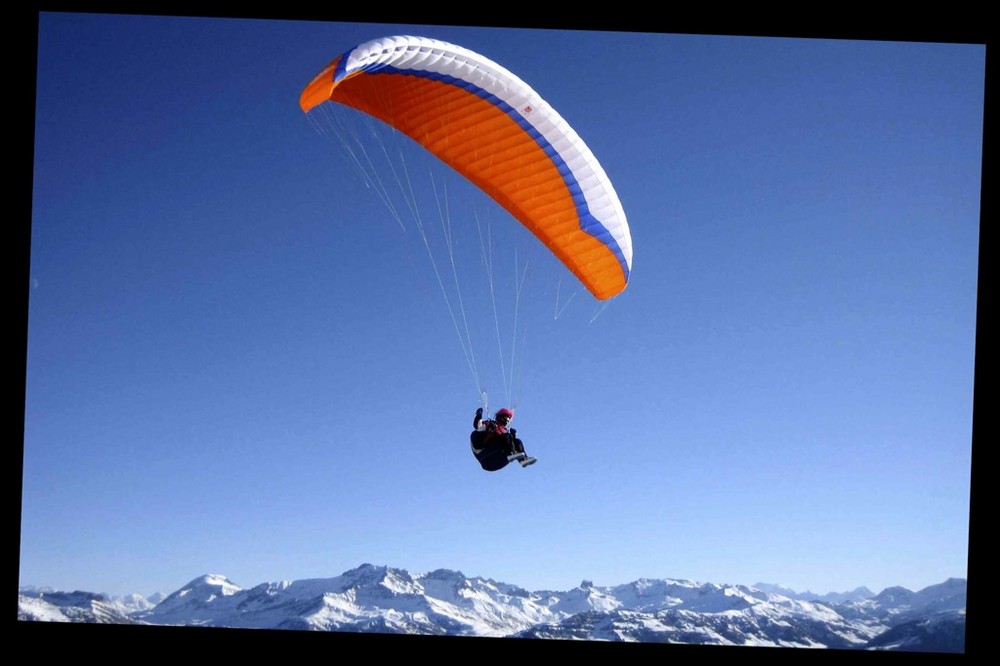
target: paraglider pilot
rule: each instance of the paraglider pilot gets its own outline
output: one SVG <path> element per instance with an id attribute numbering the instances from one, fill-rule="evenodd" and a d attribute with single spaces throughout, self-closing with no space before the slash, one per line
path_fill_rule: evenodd
<path id="1" fill-rule="evenodd" d="M 483 408 L 478 408 L 473 423 L 474 430 L 470 436 L 473 453 L 485 471 L 497 471 L 516 459 L 524 468 L 536 462 L 537 458 L 527 455 L 522 441 L 516 436 L 516 430 L 508 427 L 514 415 L 512 410 L 504 408 L 496 412 L 493 420 L 483 420 Z"/>

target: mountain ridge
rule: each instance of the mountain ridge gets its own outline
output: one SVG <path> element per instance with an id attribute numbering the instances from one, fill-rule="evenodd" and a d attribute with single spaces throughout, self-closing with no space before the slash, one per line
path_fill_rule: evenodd
<path id="1" fill-rule="evenodd" d="M 614 586 L 597 586 L 586 580 L 570 591 L 533 590 L 444 568 L 416 575 L 400 568 L 365 563 L 338 576 L 266 583 L 244 589 L 219 574 L 201 575 L 155 603 L 131 602 L 86 592 L 63 593 L 28 587 L 19 590 L 18 619 L 23 621 L 108 623 L 491 638 L 507 637 L 569 640 L 939 652 L 963 652 L 967 581 L 956 577 L 917 591 L 892 586 L 875 595 L 863 587 L 842 595 L 783 594 L 777 586 L 728 585 L 673 579 L 641 579 Z"/>

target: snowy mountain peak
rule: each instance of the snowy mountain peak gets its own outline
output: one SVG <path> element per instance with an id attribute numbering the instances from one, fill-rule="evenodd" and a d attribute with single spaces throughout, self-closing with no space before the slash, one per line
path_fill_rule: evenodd
<path id="1" fill-rule="evenodd" d="M 198 615 L 200 611 L 207 611 L 217 599 L 231 598 L 242 591 L 240 587 L 232 583 L 224 576 L 216 574 L 208 574 L 196 578 L 180 589 L 164 598 L 155 608 L 156 612 L 166 615 L 175 614 L 182 616 L 190 614 Z"/>
<path id="2" fill-rule="evenodd" d="M 200 595 L 213 596 L 230 596 L 240 591 L 242 589 L 231 582 L 224 576 L 216 574 L 206 574 L 192 581 L 178 592 L 183 595 L 187 595 L 196 596 Z"/>

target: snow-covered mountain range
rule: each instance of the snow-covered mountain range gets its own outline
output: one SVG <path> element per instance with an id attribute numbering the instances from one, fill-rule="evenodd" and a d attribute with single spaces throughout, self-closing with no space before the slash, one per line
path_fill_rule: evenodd
<path id="1" fill-rule="evenodd" d="M 966 580 L 954 578 L 915 592 L 896 586 L 875 594 L 864 588 L 840 595 L 812 595 L 760 583 L 754 586 L 710 584 L 670 579 L 642 579 L 606 588 L 585 581 L 570 591 L 528 591 L 517 586 L 444 569 L 416 575 L 397 568 L 364 564 L 336 577 L 261 584 L 246 590 L 219 575 L 203 575 L 168 596 L 149 600 L 137 595 L 119 599 L 88 592 L 63 592 L 37 588 L 19 589 L 18 619 L 22 621 L 156 625 L 472 637 L 495 637 L 704 645 L 728 645 L 962 653 L 965 648 Z"/>

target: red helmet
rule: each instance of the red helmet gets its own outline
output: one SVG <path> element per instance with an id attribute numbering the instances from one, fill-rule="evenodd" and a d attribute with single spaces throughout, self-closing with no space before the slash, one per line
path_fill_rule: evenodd
<path id="1" fill-rule="evenodd" d="M 514 413 L 511 409 L 503 408 L 496 412 L 495 418 L 498 420 L 502 417 L 506 417 L 509 420 L 514 417 Z"/>

